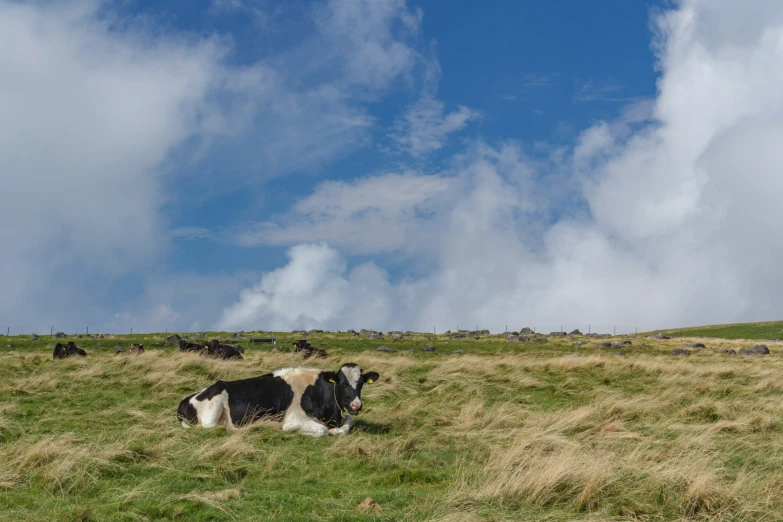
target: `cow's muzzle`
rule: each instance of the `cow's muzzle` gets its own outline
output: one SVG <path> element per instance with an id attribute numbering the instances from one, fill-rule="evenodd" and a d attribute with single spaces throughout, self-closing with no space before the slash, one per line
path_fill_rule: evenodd
<path id="1" fill-rule="evenodd" d="M 361 402 L 351 402 L 348 407 L 348 409 L 350 413 L 355 414 L 359 413 L 362 409 L 363 406 Z"/>

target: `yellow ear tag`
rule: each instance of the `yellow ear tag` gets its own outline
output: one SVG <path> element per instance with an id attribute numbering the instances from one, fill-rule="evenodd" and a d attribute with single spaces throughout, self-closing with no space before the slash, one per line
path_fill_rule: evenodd
<path id="1" fill-rule="evenodd" d="M 327 380 L 332 383 L 333 383 L 337 382 L 335 380 L 330 378 L 330 379 Z"/>
<path id="2" fill-rule="evenodd" d="M 372 379 L 367 379 L 367 381 L 366 382 L 370 384 L 371 384 L 375 381 Z"/>

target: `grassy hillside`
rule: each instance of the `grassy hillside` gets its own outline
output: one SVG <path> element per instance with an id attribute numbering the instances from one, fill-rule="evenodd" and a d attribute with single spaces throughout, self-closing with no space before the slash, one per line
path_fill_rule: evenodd
<path id="1" fill-rule="evenodd" d="M 702 326 L 669 330 L 665 332 L 669 335 L 679 337 L 688 336 L 692 337 L 696 336 L 726 339 L 741 339 L 774 340 L 779 338 L 783 338 L 783 321 L 774 321 L 770 322 L 743 323 Z"/>
<path id="2" fill-rule="evenodd" d="M 707 348 L 679 358 L 669 354 L 688 340 L 631 339 L 631 346 L 601 348 L 602 340 L 553 338 L 544 343 L 507 343 L 502 335 L 466 340 L 418 337 L 404 340 L 365 341 L 342 334 L 311 335 L 311 344 L 328 350 L 329 360 L 307 361 L 308 365 L 332 369 L 351 361 L 381 373 L 380 381 L 364 388 L 365 409 L 350 436 L 315 439 L 281 431 L 279 423 L 265 422 L 235 430 L 182 429 L 174 417 L 180 398 L 219 379 L 241 378 L 300 363 L 292 353 L 272 353 L 269 345 L 246 345 L 245 361 L 215 361 L 156 345 L 163 335 L 75 341 L 89 352 L 87 359 L 51 360 L 52 339 L 2 338 L 0 362 L 0 520 L 440 520 L 779 520 L 783 509 L 783 359 L 776 344 L 768 357 L 724 356 L 720 349 L 748 346 L 753 342 L 705 341 Z M 142 341 L 149 352 L 137 357 L 114 356 L 112 346 Z M 381 506 L 364 512 L 357 507 L 368 495 Z M 390 354 L 375 351 L 381 343 L 399 350 Z M 435 354 L 420 351 L 426 341 L 437 347 Z"/>

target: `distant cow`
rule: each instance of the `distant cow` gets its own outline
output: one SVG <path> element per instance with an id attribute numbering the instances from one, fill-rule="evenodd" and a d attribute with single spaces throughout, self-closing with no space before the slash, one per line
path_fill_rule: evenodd
<path id="1" fill-rule="evenodd" d="M 185 428 L 198 423 L 207 428 L 222 424 L 232 427 L 247 424 L 261 418 L 284 414 L 282 431 L 298 430 L 302 434 L 316 436 L 347 434 L 354 422 L 352 414 L 357 415 L 362 409 L 361 393 L 363 385 L 372 383 L 380 377 L 376 372 L 363 373 L 358 365 L 352 363 L 343 365 L 336 373 L 312 368 L 287 368 L 257 377 L 228 382 L 220 381 L 183 399 L 179 405 L 177 417 Z M 350 412 L 342 418 L 342 411 Z"/>
<path id="2" fill-rule="evenodd" d="M 184 340 L 180 339 L 179 343 L 180 351 L 193 351 L 198 352 L 205 348 L 205 345 L 202 343 L 194 343 Z"/>
<path id="3" fill-rule="evenodd" d="M 139 355 L 144 353 L 144 349 L 142 344 L 129 344 L 129 348 L 126 350 L 121 350 L 116 352 L 115 355 L 121 355 L 119 354 L 128 355 Z"/>
<path id="4" fill-rule="evenodd" d="M 299 353 L 303 359 L 314 358 L 326 358 L 327 354 L 325 350 L 315 348 L 305 339 L 301 339 L 298 341 L 293 343 L 294 349 L 294 353 Z"/>
<path id="5" fill-rule="evenodd" d="M 223 359 L 237 359 L 242 360 L 243 358 L 241 354 L 244 351 L 238 346 L 221 344 L 218 340 L 211 340 L 199 353 L 199 355 Z"/>
<path id="6" fill-rule="evenodd" d="M 74 342 L 70 341 L 65 345 L 58 343 L 55 347 L 53 353 L 53 359 L 62 359 L 75 356 L 86 357 L 87 355 L 86 351 L 82 349 L 77 347 Z"/>

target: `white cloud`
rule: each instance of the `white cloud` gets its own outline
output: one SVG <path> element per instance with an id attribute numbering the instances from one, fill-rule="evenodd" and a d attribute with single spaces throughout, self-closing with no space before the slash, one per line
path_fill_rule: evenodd
<path id="1" fill-rule="evenodd" d="M 375 267 L 358 294 L 351 284 L 353 271 L 337 251 L 325 246 L 294 247 L 287 266 L 262 277 L 262 284 L 246 291 L 224 316 L 223 324 L 244 324 L 261 318 L 279 325 L 342 328 L 352 327 L 438 329 L 477 324 L 497 331 L 508 326 L 614 324 L 626 329 L 775 318 L 783 277 L 777 265 L 783 251 L 778 235 L 783 211 L 776 198 L 783 190 L 783 156 L 778 145 L 783 135 L 783 69 L 777 66 L 783 58 L 783 22 L 777 2 L 754 2 L 747 14 L 742 3 L 685 0 L 655 20 L 658 27 L 659 93 L 654 103 L 635 104 L 617 121 L 600 123 L 582 133 L 571 152 L 543 168 L 512 147 L 481 147 L 456 161 L 454 179 L 462 180 L 457 193 L 446 191 L 451 205 L 441 205 L 435 195 L 429 219 L 439 240 L 428 246 L 433 259 L 426 274 L 396 282 Z M 394 223 L 379 223 L 352 212 L 348 202 L 345 211 L 333 208 L 324 216 L 314 210 L 308 240 L 318 237 L 321 223 L 335 224 L 327 237 L 349 253 L 352 247 L 336 239 L 347 224 L 334 220 L 335 215 L 350 215 L 350 228 L 366 225 L 365 236 L 383 235 Z M 317 274 L 295 288 L 296 300 L 305 304 L 314 296 L 318 305 L 299 317 L 293 300 L 283 305 L 299 277 L 308 271 Z M 413 260 L 426 249 L 418 246 L 406 254 Z M 362 180 L 362 189 L 371 192 L 372 179 Z M 391 217 L 405 224 L 407 215 Z M 307 229 L 306 219 L 296 224 Z"/>
<path id="2" fill-rule="evenodd" d="M 418 53 L 407 41 L 419 31 L 422 15 L 421 10 L 410 11 L 403 0 L 334 0 L 324 4 L 315 14 L 316 23 L 327 44 L 324 48 L 330 50 L 326 60 L 340 69 L 342 82 L 351 87 L 369 89 L 368 94 L 374 97 L 379 91 L 387 89 L 392 81 L 403 75 L 409 74 L 414 66 L 421 59 Z"/>
<path id="3" fill-rule="evenodd" d="M 206 99 L 225 50 L 218 40 L 208 39 L 191 42 L 147 35 L 142 28 L 122 30 L 98 16 L 96 3 L 28 4 L 0 2 L 0 74 L 3 86 L 0 95 L 0 168 L 4 197 L 4 214 L 13 217 L 14 225 L 0 227 L 0 240 L 4 244 L 0 284 L 3 289 L 0 315 L 25 322 L 39 321 L 45 324 L 64 314 L 73 318 L 75 299 L 84 317 L 93 317 L 99 307 L 80 290 L 86 285 L 101 286 L 115 276 L 153 261 L 166 244 L 156 235 L 163 225 L 159 209 L 165 199 L 160 190 L 162 172 L 159 167 L 170 151 L 199 130 Z"/>
<path id="4" fill-rule="evenodd" d="M 160 331 L 167 329 L 187 328 L 191 330 L 200 330 L 199 326 L 193 326 L 194 323 L 202 326 L 211 325 L 224 308 L 233 301 L 239 292 L 254 281 L 254 276 L 245 272 L 238 272 L 234 274 L 209 274 L 203 275 L 191 273 L 165 274 L 158 274 L 148 277 L 145 282 L 145 291 L 135 307 L 134 317 L 138 328 L 142 327 L 152 331 Z"/>
<path id="5" fill-rule="evenodd" d="M 286 266 L 264 275 L 259 283 L 241 292 L 238 301 L 223 312 L 217 327 L 228 330 L 242 329 L 289 330 L 327 325 L 332 328 L 349 319 L 362 324 L 376 322 L 387 324 L 395 302 L 390 294 L 391 286 L 387 281 L 388 275 L 372 263 L 364 263 L 347 272 L 345 263 L 334 249 L 322 244 L 304 244 L 292 248 L 289 252 L 290 261 Z"/>
<path id="6" fill-rule="evenodd" d="M 212 179 L 213 184 L 256 182 L 293 172 L 314 171 L 332 161 L 368 144 L 375 120 L 369 113 L 368 104 L 382 99 L 398 82 L 411 81 L 414 71 L 426 63 L 416 47 L 422 12 L 409 9 L 403 0 L 353 1 L 331 0 L 318 4 L 305 13 L 297 13 L 297 22 L 304 35 L 289 48 L 272 53 L 268 58 L 242 69 L 236 68 L 227 70 L 221 85 L 221 113 L 213 116 L 211 123 L 219 130 L 217 138 L 208 141 L 212 168 L 222 173 L 219 180 Z M 224 4 L 220 9 L 260 10 L 254 1 Z"/>
<path id="7" fill-rule="evenodd" d="M 250 273 L 240 271 L 233 274 L 198 274 L 186 272 L 174 274 L 163 272 L 148 275 L 143 280 L 144 291 L 140 297 L 130 302 L 121 302 L 110 305 L 113 312 L 103 323 L 92 323 L 89 330 L 99 332 L 123 332 L 133 328 L 135 332 L 192 331 L 200 330 L 204 326 L 212 325 L 225 307 L 231 304 L 241 290 L 254 282 L 256 278 Z"/>
<path id="8" fill-rule="evenodd" d="M 362 103 L 378 97 L 393 81 L 408 74 L 418 57 L 408 40 L 415 38 L 420 14 L 407 10 L 402 2 L 387 2 L 374 11 L 366 4 L 327 2 L 317 18 L 321 36 L 312 36 L 267 60 L 241 67 L 231 65 L 231 38 L 171 32 L 162 34 L 150 20 L 96 0 L 22 3 L 0 0 L 0 114 L 0 177 L 3 183 L 4 211 L 15 223 L 0 229 L 4 257 L 0 270 L 0 315 L 17 324 L 80 323 L 109 316 L 107 303 L 114 307 L 119 299 L 134 300 L 133 296 L 118 297 L 110 288 L 121 278 L 143 279 L 141 274 L 164 263 L 171 236 L 204 237 L 205 231 L 185 227 L 170 233 L 161 209 L 169 200 L 168 185 L 192 184 L 199 179 L 191 174 L 204 162 L 222 174 L 213 182 L 232 186 L 294 171 L 312 169 L 362 145 L 373 122 Z M 167 298 L 159 302 L 127 303 L 116 320 L 152 321 L 149 308 L 171 303 Z M 222 8 L 245 8 L 250 3 L 223 3 Z M 173 313 L 186 322 L 184 310 L 171 304 Z M 351 34 L 339 32 L 346 22 L 353 24 Z M 346 63 L 345 68 L 335 72 L 334 63 Z"/>
<path id="9" fill-rule="evenodd" d="M 447 194 L 456 192 L 459 180 L 441 176 L 424 176 L 411 173 L 389 174 L 356 180 L 352 182 L 331 181 L 320 184 L 312 195 L 297 202 L 290 213 L 274 221 L 260 223 L 229 233 L 228 238 L 233 242 L 246 246 L 265 244 L 282 245 L 325 240 L 331 244 L 357 254 L 373 254 L 411 251 L 437 239 L 432 216 L 445 201 Z"/>
<path id="10" fill-rule="evenodd" d="M 514 144 L 507 144 L 496 150 L 478 143 L 461 157 L 453 158 L 454 167 L 435 174 L 424 174 L 411 171 L 379 174 L 350 181 L 327 181 L 318 186 L 311 195 L 296 202 L 288 213 L 266 221 L 224 231 L 182 230 L 181 237 L 213 237 L 243 246 L 274 245 L 293 245 L 303 242 L 325 241 L 349 255 L 392 255 L 398 258 L 414 257 L 419 261 L 430 261 L 443 242 L 450 239 L 442 233 L 448 226 L 455 208 L 459 208 L 476 188 L 486 170 L 495 170 L 508 181 L 519 214 L 544 216 L 551 208 L 572 197 L 577 185 L 552 171 L 552 166 L 559 163 L 559 151 L 554 151 L 549 161 L 533 160 Z M 551 171 L 546 181 L 534 180 L 537 169 Z"/>
<path id="11" fill-rule="evenodd" d="M 446 143 L 449 134 L 463 130 L 471 120 L 478 120 L 481 113 L 460 105 L 455 111 L 444 114 L 444 104 L 430 95 L 425 94 L 415 104 L 410 107 L 396 120 L 390 137 L 400 149 L 405 151 L 414 157 L 419 157 L 442 148 Z"/>

